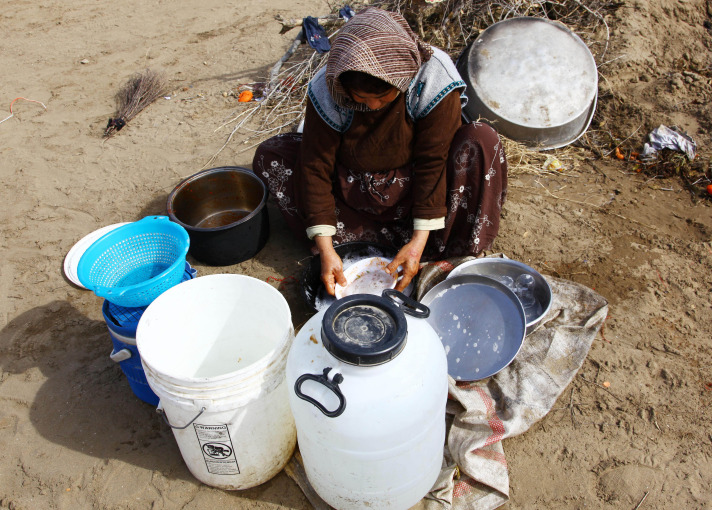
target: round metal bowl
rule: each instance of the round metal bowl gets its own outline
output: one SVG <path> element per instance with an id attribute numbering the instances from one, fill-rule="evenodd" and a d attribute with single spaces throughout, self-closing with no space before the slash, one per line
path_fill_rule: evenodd
<path id="1" fill-rule="evenodd" d="M 541 18 L 519 17 L 495 23 L 482 32 L 458 59 L 458 70 L 467 84 L 468 103 L 462 112 L 471 121 L 486 120 L 502 135 L 541 150 L 557 148 L 572 143 L 588 129 L 596 107 L 598 84 L 597 66 L 589 49 L 578 36 L 562 24 Z"/>
<path id="2" fill-rule="evenodd" d="M 263 248 L 269 236 L 269 219 L 266 204 L 269 192 L 263 182 L 248 169 L 239 167 L 220 167 L 202 171 L 187 178 L 174 188 L 167 199 L 167 212 L 171 220 L 183 226 L 188 232 L 190 239 L 190 253 L 195 259 L 208 265 L 221 266 L 231 265 L 250 259 Z"/>
<path id="3" fill-rule="evenodd" d="M 551 306 L 552 298 L 551 288 L 545 278 L 538 272 L 524 263 L 512 259 L 494 258 L 482 258 L 465 262 L 456 267 L 448 274 L 447 279 L 454 278 L 463 275 L 480 275 L 502 282 L 502 277 L 508 277 L 515 281 L 520 275 L 525 274 L 531 275 L 534 280 L 534 297 L 538 303 L 538 307 L 525 308 L 526 322 L 526 333 L 529 334 L 537 328 L 543 318 L 548 312 Z"/>

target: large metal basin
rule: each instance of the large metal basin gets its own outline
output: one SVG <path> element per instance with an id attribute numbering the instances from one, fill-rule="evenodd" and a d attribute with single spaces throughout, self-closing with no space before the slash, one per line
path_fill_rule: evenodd
<path id="1" fill-rule="evenodd" d="M 541 18 L 520 17 L 501 21 L 485 29 L 458 59 L 458 70 L 467 84 L 468 103 L 462 112 L 468 120 L 475 121 L 481 118 L 487 121 L 502 135 L 541 150 L 562 147 L 576 140 L 588 129 L 596 106 L 598 83 L 597 67 L 593 56 L 583 41 L 564 25 Z"/>

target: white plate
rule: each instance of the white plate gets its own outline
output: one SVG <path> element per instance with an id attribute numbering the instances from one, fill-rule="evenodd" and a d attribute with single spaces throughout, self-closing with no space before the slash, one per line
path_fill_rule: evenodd
<path id="1" fill-rule="evenodd" d="M 335 288 L 335 296 L 338 299 L 355 294 L 367 294 L 380 295 L 384 289 L 391 289 L 395 287 L 397 282 L 397 276 L 391 275 L 385 272 L 385 268 L 391 261 L 381 257 L 372 257 L 359 260 L 344 270 L 344 275 L 347 281 L 347 285 L 342 287 L 338 283 Z"/>
<path id="2" fill-rule="evenodd" d="M 124 225 L 129 224 L 127 222 L 110 225 L 103 227 L 85 236 L 73 246 L 67 254 L 64 260 L 64 273 L 69 280 L 76 285 L 82 288 L 86 288 L 79 280 L 77 272 L 79 261 L 84 253 L 93 243 L 104 235 Z"/>

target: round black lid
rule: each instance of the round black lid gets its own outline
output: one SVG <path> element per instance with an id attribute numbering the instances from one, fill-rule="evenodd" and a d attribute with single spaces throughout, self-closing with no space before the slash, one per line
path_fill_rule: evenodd
<path id="1" fill-rule="evenodd" d="M 385 363 L 396 357 L 405 346 L 407 335 L 407 322 L 404 314 L 392 300 L 370 294 L 356 294 L 338 300 L 328 308 L 322 320 L 322 330 L 321 334 L 323 345 L 334 357 L 348 364 L 363 366 L 371 366 Z"/>

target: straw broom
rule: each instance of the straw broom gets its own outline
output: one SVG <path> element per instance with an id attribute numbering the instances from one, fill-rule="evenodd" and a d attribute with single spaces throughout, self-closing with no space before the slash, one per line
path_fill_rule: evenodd
<path id="1" fill-rule="evenodd" d="M 157 99 L 166 94 L 166 85 L 163 75 L 147 68 L 144 72 L 138 73 L 132 76 L 128 81 L 117 93 L 115 97 L 116 103 L 116 111 L 113 117 L 109 119 L 104 133 L 104 137 L 109 137 L 122 129 L 128 122 L 149 105 Z"/>

